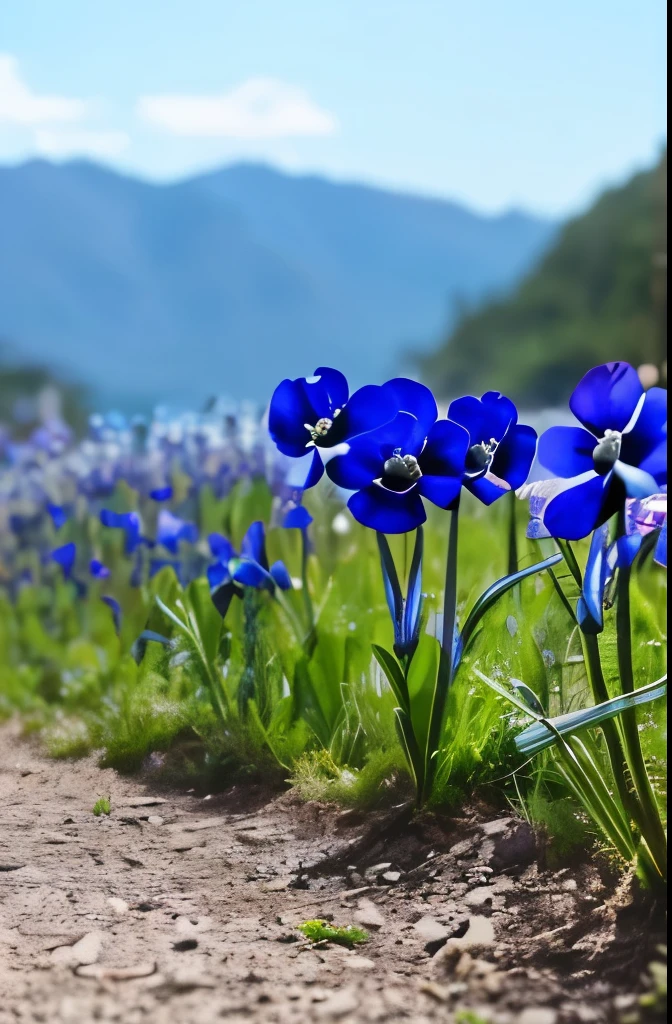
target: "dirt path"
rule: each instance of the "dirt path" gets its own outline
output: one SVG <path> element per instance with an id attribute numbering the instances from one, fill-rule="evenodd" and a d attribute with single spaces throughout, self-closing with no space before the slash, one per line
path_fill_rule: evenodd
<path id="1" fill-rule="evenodd" d="M 616 1021 L 635 999 L 631 992 L 656 940 L 640 906 L 605 902 L 609 894 L 593 867 L 543 875 L 530 829 L 508 818 L 410 822 L 403 808 L 385 817 L 348 815 L 320 805 L 304 805 L 289 793 L 248 809 L 258 793 L 233 791 L 211 799 L 171 792 L 98 768 L 93 760 L 54 763 L 18 737 L 16 727 L 3 726 L 0 737 L 0 1024 L 108 1021 L 186 1024 L 225 1022 L 452 1022 L 459 1008 L 470 1007 L 492 1024 L 560 1024 Z M 352 952 L 337 946 L 310 948 L 294 926 L 313 917 L 367 928 L 370 940 Z M 96 797 L 111 796 L 110 817 L 91 814 Z"/>

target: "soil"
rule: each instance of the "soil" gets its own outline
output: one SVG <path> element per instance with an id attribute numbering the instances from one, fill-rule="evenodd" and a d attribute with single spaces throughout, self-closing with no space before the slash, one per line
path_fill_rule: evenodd
<path id="1" fill-rule="evenodd" d="M 128 778 L 98 766 L 94 757 L 70 762 L 48 760 L 9 723 L 0 734 L 0 1024 L 118 1021 L 128 1024 L 173 1024 L 307 1022 L 491 1022 L 497 1024 L 598 1024 L 636 1017 L 637 998 L 663 932 L 657 910 L 630 880 L 617 884 L 591 859 L 557 871 L 546 867 L 544 849 L 527 823 L 484 807 L 472 807 L 459 818 L 413 817 L 407 805 L 369 815 L 302 801 L 292 792 L 270 794 L 240 786 L 212 797 L 163 789 L 151 773 Z M 295 925 L 316 918 L 366 929 L 369 940 L 352 950 L 334 944 L 310 945 Z M 110 797 L 111 815 L 93 816 L 92 807 L 99 796 Z"/>

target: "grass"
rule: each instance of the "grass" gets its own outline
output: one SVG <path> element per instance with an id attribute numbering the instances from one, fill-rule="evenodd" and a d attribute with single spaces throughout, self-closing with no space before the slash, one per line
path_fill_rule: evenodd
<path id="1" fill-rule="evenodd" d="M 365 943 L 368 939 L 368 933 L 354 925 L 340 926 L 335 926 L 324 920 L 317 919 L 304 922 L 296 927 L 312 944 L 327 942 L 345 946 L 351 949 L 360 944 Z"/>
<path id="2" fill-rule="evenodd" d="M 92 813 L 97 817 L 104 815 L 111 815 L 111 801 L 110 797 L 99 797 L 96 801 L 92 809 Z"/>

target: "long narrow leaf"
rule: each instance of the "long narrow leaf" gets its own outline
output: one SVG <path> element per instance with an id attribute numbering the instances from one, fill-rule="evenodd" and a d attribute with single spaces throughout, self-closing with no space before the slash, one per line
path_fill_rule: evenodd
<path id="1" fill-rule="evenodd" d="M 666 676 L 637 690 L 630 694 L 620 695 L 598 705 L 568 713 L 548 720 L 541 719 L 531 725 L 518 735 L 515 741 L 517 749 L 525 756 L 530 756 L 554 744 L 557 740 L 557 734 L 565 736 L 581 729 L 595 726 L 618 715 L 623 711 L 665 696 L 667 691 Z"/>
<path id="2" fill-rule="evenodd" d="M 409 700 L 406 682 L 401 669 L 395 658 L 388 651 L 376 644 L 372 644 L 373 653 L 385 675 L 396 698 L 406 713 L 409 714 Z"/>
<path id="3" fill-rule="evenodd" d="M 484 615 L 496 602 L 503 594 L 522 581 L 532 575 L 550 568 L 563 559 L 562 553 L 556 553 L 548 558 L 525 568 L 511 575 L 504 577 L 496 582 L 481 595 L 472 608 L 464 624 L 462 631 L 462 649 L 465 650 L 474 632 Z"/>
<path id="4" fill-rule="evenodd" d="M 384 534 L 377 532 L 376 536 L 380 554 L 383 579 L 387 602 L 393 622 L 400 625 L 403 613 L 403 596 L 396 569 L 388 541 Z"/>
<path id="5" fill-rule="evenodd" d="M 473 669 L 474 673 L 493 690 L 516 707 L 527 716 L 534 718 L 539 722 L 544 721 L 543 716 L 534 711 L 522 698 L 498 682 L 489 678 L 477 669 Z"/>
<path id="6" fill-rule="evenodd" d="M 421 755 L 416 742 L 410 718 L 402 708 L 394 708 L 398 736 L 417 789 L 418 794 L 422 792 L 424 784 L 424 759 Z"/>

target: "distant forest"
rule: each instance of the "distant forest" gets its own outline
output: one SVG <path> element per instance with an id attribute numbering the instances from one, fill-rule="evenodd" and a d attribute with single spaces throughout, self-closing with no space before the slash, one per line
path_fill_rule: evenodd
<path id="1" fill-rule="evenodd" d="M 634 175 L 625 185 L 605 192 L 585 214 L 568 222 L 547 254 L 512 295 L 465 314 L 437 351 L 423 358 L 421 365 L 422 377 L 444 398 L 492 389 L 505 392 L 528 408 L 564 403 L 578 379 L 593 365 L 620 358 L 636 366 L 647 362 L 666 369 L 666 152 L 654 169 Z"/>

